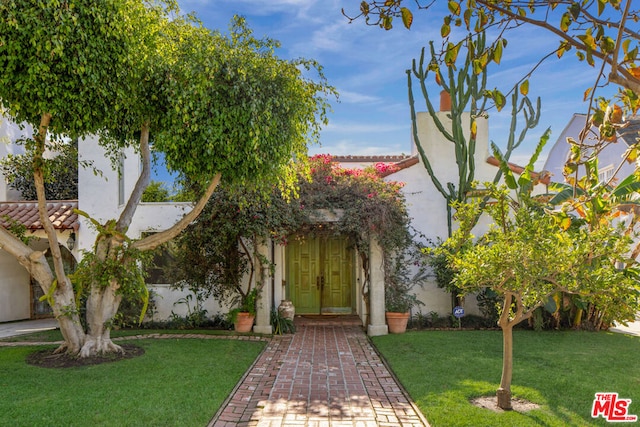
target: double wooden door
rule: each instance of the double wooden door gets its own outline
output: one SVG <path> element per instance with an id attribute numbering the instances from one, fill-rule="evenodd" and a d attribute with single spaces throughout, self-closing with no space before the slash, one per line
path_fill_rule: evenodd
<path id="1" fill-rule="evenodd" d="M 345 238 L 324 236 L 326 237 L 310 237 L 300 241 L 291 240 L 287 247 L 287 283 L 289 296 L 299 314 L 325 314 L 336 313 L 351 314 L 353 305 L 353 260 L 354 256 L 353 251 Z"/>

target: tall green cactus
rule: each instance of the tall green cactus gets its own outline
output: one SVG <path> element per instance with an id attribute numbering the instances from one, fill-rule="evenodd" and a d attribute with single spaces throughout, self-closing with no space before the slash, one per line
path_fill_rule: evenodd
<path id="1" fill-rule="evenodd" d="M 483 32 L 474 37 L 469 37 L 457 46 L 450 47 L 447 54 L 442 62 L 447 70 L 446 79 L 441 70 L 440 63 L 432 42 L 430 44 L 431 59 L 425 67 L 425 48 L 423 48 L 418 62 L 414 60 L 411 69 L 406 71 L 407 75 L 413 138 L 422 161 L 434 185 L 447 202 L 448 237 L 452 232 L 452 219 L 451 202 L 464 202 L 471 190 L 475 174 L 475 162 L 477 118 L 486 116 L 488 100 L 492 99 L 499 111 L 504 105 L 504 97 L 499 90 L 487 91 L 486 86 L 487 80 L 486 55 L 486 37 Z M 458 183 L 447 182 L 443 184 L 432 169 L 432 162 L 439 159 L 429 159 L 423 147 L 429 141 L 421 141 L 418 132 L 413 86 L 415 77 L 425 101 L 427 110 L 439 132 L 454 145 L 455 158 L 458 169 Z M 512 152 L 520 146 L 528 131 L 537 125 L 540 114 L 540 101 L 539 97 L 535 108 L 526 95 L 520 102 L 517 87 L 513 87 L 512 92 L 512 114 L 510 131 L 503 159 L 508 160 Z M 427 91 L 427 79 L 430 72 L 434 72 L 436 81 L 451 97 L 451 109 L 449 115 L 452 122 L 451 129 L 446 128 L 438 116 Z M 465 47 L 467 54 L 463 65 L 456 66 L 457 53 L 460 47 Z M 523 113 L 525 124 L 518 135 L 517 117 Z M 470 118 L 469 128 L 465 129 L 463 121 L 466 109 Z M 502 172 L 498 169 L 493 182 L 498 182 Z"/>

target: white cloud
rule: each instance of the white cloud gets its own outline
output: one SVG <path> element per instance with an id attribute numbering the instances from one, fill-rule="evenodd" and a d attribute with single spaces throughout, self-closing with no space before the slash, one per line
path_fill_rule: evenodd
<path id="1" fill-rule="evenodd" d="M 384 101 L 378 96 L 374 96 L 346 90 L 342 90 L 338 89 L 339 94 L 339 98 L 342 103 L 351 104 L 378 104 Z"/>

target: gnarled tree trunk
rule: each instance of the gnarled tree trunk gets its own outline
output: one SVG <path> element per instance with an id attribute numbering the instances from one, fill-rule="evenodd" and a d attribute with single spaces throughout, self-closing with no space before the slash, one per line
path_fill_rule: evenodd
<path id="1" fill-rule="evenodd" d="M 97 283 L 92 284 L 91 290 L 87 300 L 86 311 L 87 331 L 84 344 L 80 353 L 80 357 L 87 357 L 94 354 L 100 353 L 119 352 L 124 353 L 124 350 L 119 346 L 113 343 L 110 336 L 111 329 L 110 324 L 117 312 L 122 299 L 121 295 L 116 292 L 119 287 L 116 281 L 112 280 L 110 285 L 101 290 Z"/>

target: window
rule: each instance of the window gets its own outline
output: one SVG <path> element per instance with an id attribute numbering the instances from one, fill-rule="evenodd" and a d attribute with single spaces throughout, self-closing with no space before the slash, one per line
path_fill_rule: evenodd
<path id="1" fill-rule="evenodd" d="M 124 157 L 125 159 L 124 153 L 121 152 L 118 161 L 118 205 L 124 205 L 125 201 L 124 165 Z"/>
<path id="2" fill-rule="evenodd" d="M 614 167 L 613 165 L 609 165 L 607 166 L 599 169 L 598 175 L 599 181 L 599 182 L 604 183 L 608 182 L 613 176 L 614 172 Z"/>
<path id="3" fill-rule="evenodd" d="M 146 266 L 147 277 L 146 277 L 145 281 L 148 285 L 171 284 L 172 281 L 169 277 L 167 268 L 168 268 L 174 258 L 172 254 L 170 243 L 166 243 L 153 250 L 153 255 L 151 263 Z M 144 232 L 141 237 L 146 237 L 153 234 L 153 232 Z"/>

